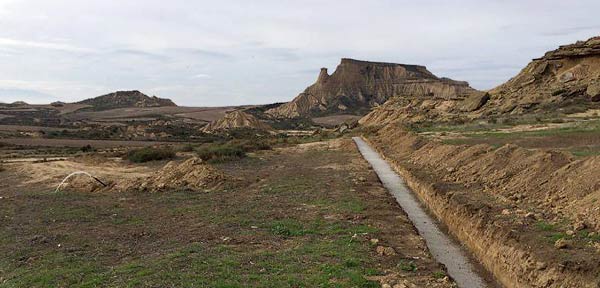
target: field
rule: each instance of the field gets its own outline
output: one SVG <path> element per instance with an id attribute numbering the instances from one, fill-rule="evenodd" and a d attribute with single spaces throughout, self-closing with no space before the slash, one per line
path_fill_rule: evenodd
<path id="1" fill-rule="evenodd" d="M 92 287 L 98 286 L 155 287 L 159 286 L 244 287 L 251 285 L 257 287 L 378 287 L 383 283 L 399 283 L 421 287 L 452 287 L 443 269 L 434 261 L 410 222 L 362 159 L 349 139 L 304 144 L 255 153 L 245 158 L 213 165 L 236 180 L 220 190 L 210 192 L 172 191 L 157 193 L 107 191 L 91 193 L 68 190 L 54 194 L 52 190 L 57 181 L 53 178 L 32 185 L 25 174 L 17 172 L 18 163 L 6 165 L 0 190 L 0 209 L 4 214 L 0 221 L 0 284 L 5 287 L 36 287 L 59 286 Z M 157 163 L 135 171 L 147 171 L 161 164 Z M 38 163 L 33 165 L 55 165 L 50 163 Z"/>
<path id="2" fill-rule="evenodd" d="M 486 144 L 498 147 L 508 144 L 513 144 L 530 149 L 551 149 L 567 151 L 578 157 L 600 155 L 600 120 L 590 119 L 591 120 L 569 121 L 554 123 L 543 123 L 503 125 L 485 124 L 471 124 L 448 126 L 443 125 L 417 129 L 420 134 L 430 137 L 440 139 L 445 143 L 458 145 L 465 144 L 469 145 Z"/>

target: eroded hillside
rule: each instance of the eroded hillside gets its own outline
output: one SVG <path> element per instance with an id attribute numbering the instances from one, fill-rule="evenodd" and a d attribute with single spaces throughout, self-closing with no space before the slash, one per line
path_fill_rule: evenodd
<path id="1" fill-rule="evenodd" d="M 335 114 L 365 114 L 373 107 L 383 103 L 391 97 L 395 96 L 416 97 L 433 97 L 446 99 L 455 98 L 461 98 L 476 91 L 465 82 L 457 81 L 446 78 L 439 78 L 427 70 L 425 66 L 362 61 L 344 58 L 340 63 L 333 74 L 329 75 L 326 68 L 322 68 L 317 81 L 306 89 L 290 102 L 269 110 L 266 113 L 275 117 L 287 118 L 330 115 Z"/>

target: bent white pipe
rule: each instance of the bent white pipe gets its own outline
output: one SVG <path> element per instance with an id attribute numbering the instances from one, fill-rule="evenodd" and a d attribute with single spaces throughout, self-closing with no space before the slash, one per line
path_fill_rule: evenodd
<path id="1" fill-rule="evenodd" d="M 108 186 L 97 178 L 93 176 L 89 173 L 84 171 L 76 171 L 66 176 L 57 187 L 55 191 L 53 192 L 57 193 L 62 185 L 71 177 L 75 175 L 82 174 L 89 176 L 89 177 L 103 185 L 104 187 Z"/>

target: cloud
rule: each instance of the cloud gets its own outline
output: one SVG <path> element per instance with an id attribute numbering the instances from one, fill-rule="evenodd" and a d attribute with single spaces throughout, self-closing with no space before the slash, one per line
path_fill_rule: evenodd
<path id="1" fill-rule="evenodd" d="M 45 49 L 65 51 L 72 52 L 93 52 L 94 50 L 86 48 L 76 46 L 65 43 L 58 43 L 38 41 L 26 41 L 7 38 L 0 38 L 0 46 L 3 46 L 19 48 L 32 48 Z"/>
<path id="2" fill-rule="evenodd" d="M 358 0 L 252 1 L 234 0 L 217 2 L 173 0 L 168 3 L 158 0 L 135 1 L 65 0 L 50 1 L 42 0 L 14 1 L 0 0 L 0 79 L 11 79 L 12 83 L 0 80 L 0 87 L 40 91 L 66 101 L 91 97 L 122 89 L 136 89 L 153 92 L 185 105 L 213 105 L 279 102 L 288 100 L 316 80 L 320 67 L 328 67 L 331 74 L 342 57 L 376 61 L 418 64 L 425 65 L 438 76 L 468 81 L 478 88 L 491 88 L 513 76 L 533 58 L 541 56 L 547 50 L 593 36 L 600 27 L 600 4 L 597 0 L 563 1 L 556 0 L 508 1 L 435 1 L 375 0 L 366 5 Z"/>

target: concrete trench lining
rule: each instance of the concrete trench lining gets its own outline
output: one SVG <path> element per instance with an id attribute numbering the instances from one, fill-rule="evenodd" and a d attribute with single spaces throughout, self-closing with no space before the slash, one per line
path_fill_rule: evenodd
<path id="1" fill-rule="evenodd" d="M 362 155 L 370 164 L 384 186 L 396 199 L 399 204 L 406 213 L 420 234 L 425 240 L 428 247 L 435 259 L 446 266 L 448 274 L 455 280 L 459 287 L 469 288 L 490 287 L 497 287 L 483 276 L 465 249 L 456 241 L 443 232 L 438 222 L 431 216 L 427 212 L 420 201 L 412 191 L 407 188 L 404 181 L 381 156 L 360 137 L 352 137 Z"/>

